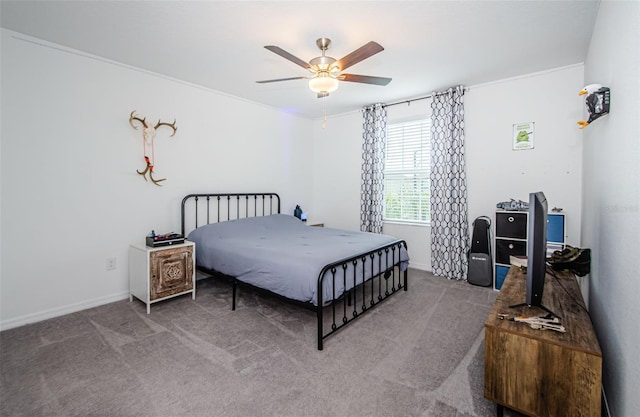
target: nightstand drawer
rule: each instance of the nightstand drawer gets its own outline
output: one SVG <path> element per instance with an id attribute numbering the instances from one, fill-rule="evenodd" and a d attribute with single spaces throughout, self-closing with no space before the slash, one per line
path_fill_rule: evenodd
<path id="1" fill-rule="evenodd" d="M 150 284 L 151 300 L 155 300 L 193 289 L 193 247 L 184 247 L 182 248 L 175 248 L 152 252 L 150 254 Z"/>

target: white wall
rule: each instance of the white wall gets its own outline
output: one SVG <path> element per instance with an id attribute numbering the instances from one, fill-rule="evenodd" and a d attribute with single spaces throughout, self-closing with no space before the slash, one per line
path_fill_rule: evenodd
<path id="1" fill-rule="evenodd" d="M 470 222 L 480 215 L 493 216 L 497 203 L 511 199 L 527 201 L 529 192 L 544 191 L 550 207 L 562 207 L 567 216 L 566 238 L 569 243 L 576 246 L 580 245 L 582 154 L 582 132 L 575 123 L 581 119 L 584 100 L 577 95 L 583 87 L 583 65 L 576 65 L 473 87 L 465 95 L 465 116 L 469 213 Z M 512 151 L 512 125 L 520 122 L 535 122 L 535 149 Z"/>
<path id="2" fill-rule="evenodd" d="M 567 241 L 576 246 L 580 245 L 582 133 L 575 124 L 582 116 L 583 100 L 577 94 L 583 86 L 583 67 L 582 64 L 472 87 L 465 93 L 465 125 L 469 213 L 469 227 L 476 217 L 483 215 L 493 218 L 497 202 L 512 198 L 526 200 L 530 191 L 544 191 L 552 207 L 562 207 L 567 214 Z M 314 211 L 329 226 L 359 230 L 359 207 L 362 115 L 359 111 L 328 119 L 323 130 L 321 120 L 315 123 L 314 147 L 315 165 L 314 192 L 316 196 Z M 400 225 L 386 223 L 383 232 L 407 240 L 413 268 L 430 270 L 430 228 L 423 226 Z M 430 117 L 430 99 L 388 107 L 388 121 L 392 122 Z M 512 125 L 519 122 L 536 122 L 535 149 L 527 151 L 512 151 Z"/>
<path id="3" fill-rule="evenodd" d="M 601 1 L 585 67 L 585 84 L 600 83 L 611 88 L 611 113 L 591 123 L 584 131 L 583 176 L 583 213 L 582 232 L 584 246 L 592 248 L 592 269 L 589 279 L 590 312 L 603 353 L 603 384 L 611 416 L 629 417 L 640 415 L 640 398 L 637 393 L 640 385 L 640 357 L 637 352 L 640 345 L 640 334 L 638 320 L 640 316 L 640 282 L 637 263 L 640 253 L 640 224 L 639 220 L 640 190 L 640 3 Z"/>
<path id="4" fill-rule="evenodd" d="M 160 232 L 180 229 L 180 200 L 190 192 L 273 191 L 282 195 L 282 212 L 292 212 L 296 202 L 313 200 L 308 181 L 299 174 L 309 168 L 312 158 L 311 121 L 238 99 L 45 43 L 2 29 L 2 85 L 1 168 L 2 206 L 0 326 L 7 328 L 128 297 L 128 245 L 142 240 L 153 229 Z M 141 130 L 135 131 L 128 123 L 129 114 L 133 109 L 150 120 L 177 121 L 178 133 L 169 139 L 170 128 L 159 128 L 155 141 L 156 177 L 167 177 L 161 188 L 146 181 L 134 171 L 144 168 Z M 116 257 L 118 269 L 106 272 L 107 257 Z"/>
<path id="5" fill-rule="evenodd" d="M 331 117 L 325 123 L 321 120 L 314 121 L 313 128 L 313 147 L 314 163 L 312 167 L 313 175 L 313 180 L 310 186 L 314 195 L 313 207 L 310 216 L 324 222 L 326 226 L 351 230 L 360 230 L 360 187 L 362 136 L 362 121 L 360 112 L 353 112 L 347 114 Z M 330 106 L 330 95 L 325 105 Z"/>

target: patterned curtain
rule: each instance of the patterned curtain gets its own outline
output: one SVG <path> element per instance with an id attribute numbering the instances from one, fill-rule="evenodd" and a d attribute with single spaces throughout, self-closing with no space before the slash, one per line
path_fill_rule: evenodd
<path id="1" fill-rule="evenodd" d="M 363 108 L 363 139 L 361 185 L 361 231 L 382 233 L 382 224 L 384 201 L 383 191 L 384 181 L 384 157 L 386 138 L 387 111 L 383 104 L 378 104 Z"/>
<path id="2" fill-rule="evenodd" d="M 464 86 L 459 86 L 442 93 L 432 93 L 431 162 L 431 172 L 430 176 L 431 188 L 431 258 L 433 274 L 451 279 L 463 280 L 467 278 L 468 264 L 467 253 L 469 248 L 467 195 L 464 138 Z"/>

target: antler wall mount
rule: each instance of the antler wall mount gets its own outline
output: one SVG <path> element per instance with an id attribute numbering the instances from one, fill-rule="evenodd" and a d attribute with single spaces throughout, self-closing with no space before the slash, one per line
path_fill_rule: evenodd
<path id="1" fill-rule="evenodd" d="M 146 120 L 146 117 L 141 119 L 140 117 L 136 116 L 136 109 L 130 113 L 129 123 L 134 129 L 138 130 L 138 127 L 134 125 L 134 121 L 139 122 L 143 127 L 143 154 L 146 165 L 145 169 L 142 171 L 136 170 L 137 173 L 143 176 L 146 182 L 147 180 L 147 172 L 149 175 L 149 179 L 156 185 L 161 186 L 160 182 L 165 181 L 167 178 L 154 179 L 153 174 L 155 160 L 154 155 L 154 139 L 158 128 L 162 126 L 167 126 L 172 128 L 173 132 L 169 137 L 173 137 L 177 131 L 176 120 L 172 123 L 161 122 L 161 119 L 154 125 L 149 124 Z M 151 157 L 148 156 L 150 153 Z"/>

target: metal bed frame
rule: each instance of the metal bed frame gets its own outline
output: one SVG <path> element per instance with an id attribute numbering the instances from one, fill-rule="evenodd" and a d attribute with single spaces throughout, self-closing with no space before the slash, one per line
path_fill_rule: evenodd
<path id="1" fill-rule="evenodd" d="M 379 304 L 401 290 L 407 291 L 407 270 L 401 271 L 401 248 L 407 248 L 405 240 L 397 240 L 379 248 L 331 263 L 323 267 L 318 276 L 317 283 L 317 304 L 290 299 L 271 291 L 260 288 L 214 270 L 198 267 L 198 269 L 210 275 L 223 277 L 232 283 L 232 310 L 235 310 L 238 285 L 249 287 L 260 292 L 267 293 L 278 298 L 316 312 L 317 320 L 317 350 L 323 350 L 323 341 Z M 266 216 L 280 213 L 280 197 L 275 193 L 257 193 L 189 194 L 183 198 L 181 208 L 181 229 L 183 235 L 201 225 L 250 217 Z M 336 286 L 332 285 L 333 294 L 323 294 L 324 279 L 333 279 L 332 284 L 341 280 L 345 289 L 348 276 L 355 283 L 357 274 L 361 274 L 361 283 L 339 295 L 335 293 Z M 369 277 L 365 276 L 365 265 L 370 266 L 370 271 L 379 271 L 376 275 Z M 328 319 L 325 323 L 325 315 Z"/>

